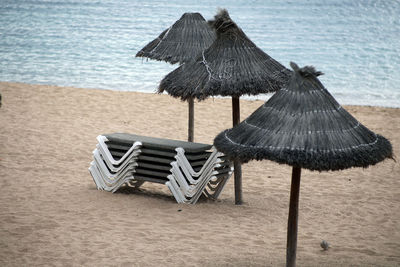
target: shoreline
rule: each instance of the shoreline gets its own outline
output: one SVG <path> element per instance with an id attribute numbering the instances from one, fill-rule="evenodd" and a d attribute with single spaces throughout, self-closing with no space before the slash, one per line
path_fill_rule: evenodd
<path id="1" fill-rule="evenodd" d="M 0 81 L 0 83 L 20 84 L 29 85 L 45 86 L 62 87 L 81 89 L 94 90 L 102 90 L 120 92 L 133 92 L 149 94 L 158 94 L 156 87 L 153 92 L 148 91 L 144 90 L 133 91 L 129 90 L 117 90 L 108 88 L 82 87 L 68 86 L 52 84 L 30 83 L 23 82 L 5 81 Z M 251 101 L 261 101 L 266 102 L 274 93 L 268 93 L 270 94 L 251 95 L 251 96 L 247 95 L 241 96 L 240 100 Z M 364 105 L 358 104 L 343 104 L 337 100 L 342 106 L 347 106 L 376 107 L 387 108 L 400 109 L 400 101 L 397 106 L 393 106 L 377 105 L 368 104 Z M 208 97 L 211 99 L 215 98 L 220 99 L 230 99 L 230 97 L 215 96 L 213 97 Z M 165 92 L 160 95 L 169 95 Z"/>
<path id="2" fill-rule="evenodd" d="M 243 165 L 243 188 L 244 206 L 234 206 L 234 189 L 232 177 L 228 182 L 217 201 L 201 201 L 194 205 L 177 204 L 168 190 L 162 186 L 146 183 L 140 191 L 126 190 L 115 194 L 97 190 L 88 170 L 98 134 L 124 132 L 180 140 L 187 139 L 187 103 L 163 94 L 158 94 L 5 82 L 0 82 L 2 105 L 0 109 L 0 185 L 4 193 L 0 194 L 0 266 L 49 265 L 188 266 L 284 266 L 286 257 L 286 236 L 291 167 L 267 161 L 252 161 Z M 335 172 L 315 172 L 304 170 L 300 195 L 297 264 L 303 266 L 400 266 L 400 209 L 400 163 L 393 160 L 387 160 L 365 169 L 356 168 Z M 219 132 L 231 126 L 231 99 L 212 98 L 195 104 L 195 142 L 210 143 Z M 399 159 L 400 143 L 400 108 L 343 105 L 353 116 L 371 130 L 388 138 L 392 142 L 395 159 Z M 265 101 L 241 100 L 241 119 L 246 118 Z M 332 247 L 322 252 L 320 240 L 327 240 Z"/>

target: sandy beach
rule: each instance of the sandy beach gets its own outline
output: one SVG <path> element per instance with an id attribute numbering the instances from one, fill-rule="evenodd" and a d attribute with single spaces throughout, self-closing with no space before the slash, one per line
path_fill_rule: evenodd
<path id="1" fill-rule="evenodd" d="M 0 111 L 0 266 L 284 266 L 286 259 L 286 236 L 291 167 L 267 161 L 254 161 L 243 165 L 243 188 L 244 206 L 234 206 L 233 178 L 230 180 L 217 201 L 203 200 L 195 205 L 177 204 L 169 191 L 163 186 L 146 183 L 140 191 L 124 190 L 115 194 L 97 190 L 88 170 L 98 134 L 122 132 L 166 138 L 185 140 L 187 135 L 187 103 L 165 95 L 0 82 L 2 105 Z M 303 171 L 301 184 L 297 262 L 298 266 L 400 266 L 400 260 L 400 109 L 362 106 L 344 106 L 347 110 L 363 124 L 391 141 L 397 162 L 390 159 L 366 169 L 355 168 L 337 172 L 320 172 Z M 195 104 L 195 142 L 210 143 L 219 132 L 231 126 L 231 99 L 212 98 Z M 245 118 L 264 102 L 241 100 L 241 119 Z M 332 247 L 324 252 L 320 246 L 321 239 L 328 241 Z"/>

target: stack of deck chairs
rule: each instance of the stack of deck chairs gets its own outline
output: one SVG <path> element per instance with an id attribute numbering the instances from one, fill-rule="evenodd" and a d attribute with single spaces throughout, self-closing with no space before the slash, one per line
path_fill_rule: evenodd
<path id="1" fill-rule="evenodd" d="M 114 192 L 124 186 L 139 187 L 145 182 L 164 184 L 168 187 L 178 203 L 188 203 L 195 204 L 201 195 L 214 199 L 218 197 L 233 171 L 232 163 L 221 153 L 216 150 L 212 145 L 157 138 L 120 133 L 101 135 L 97 137 L 98 144 L 93 152 L 93 158 L 89 170 L 98 189 Z"/>

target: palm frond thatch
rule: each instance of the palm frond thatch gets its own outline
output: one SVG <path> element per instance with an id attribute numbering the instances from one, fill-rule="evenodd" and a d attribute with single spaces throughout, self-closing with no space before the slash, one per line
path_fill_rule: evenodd
<path id="1" fill-rule="evenodd" d="M 195 60 L 198 54 L 211 45 L 215 38 L 215 34 L 212 29 L 208 26 L 206 21 L 200 13 L 184 13 L 181 18 L 177 21 L 169 28 L 165 30 L 154 40 L 148 44 L 136 54 L 136 57 L 145 57 L 161 61 L 165 61 L 174 64 L 179 62 L 180 64 Z"/>
<path id="2" fill-rule="evenodd" d="M 290 75 L 290 71 L 257 47 L 231 19 L 226 10 L 221 10 L 209 24 L 213 27 L 217 35 L 217 38 L 210 47 L 205 50 L 197 57 L 196 61 L 185 64 L 168 74 L 161 82 L 159 88 L 160 93 L 164 91 L 173 96 L 185 100 L 192 97 L 202 100 L 209 96 L 213 96 L 217 95 L 238 97 L 245 94 L 254 95 L 276 91 L 286 83 Z"/>
<path id="3" fill-rule="evenodd" d="M 291 63 L 294 72 L 287 87 L 278 91 L 264 104 L 246 119 L 234 128 L 223 131 L 215 138 L 214 143 L 218 150 L 233 158 L 237 158 L 244 162 L 254 159 L 258 160 L 267 159 L 297 167 L 320 171 L 325 170 L 338 170 L 353 167 L 366 167 L 377 163 L 392 156 L 392 147 L 389 141 L 382 136 L 374 133 L 361 124 L 340 105 L 336 101 L 316 77 L 322 74 L 311 67 L 298 68 L 297 64 Z"/>

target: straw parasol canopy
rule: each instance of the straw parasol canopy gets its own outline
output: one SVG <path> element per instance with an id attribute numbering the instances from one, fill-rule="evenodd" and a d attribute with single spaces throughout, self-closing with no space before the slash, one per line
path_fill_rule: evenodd
<path id="1" fill-rule="evenodd" d="M 137 53 L 135 57 L 145 57 L 161 61 L 165 61 L 174 64 L 179 62 L 181 64 L 194 61 L 201 52 L 210 46 L 215 39 L 215 34 L 212 29 L 208 26 L 206 21 L 200 13 L 184 13 L 179 20 L 175 22 L 172 26 L 165 30 L 155 39 L 148 44 Z"/>
<path id="2" fill-rule="evenodd" d="M 298 208 L 300 184 L 301 168 L 320 171 L 339 170 L 354 167 L 367 167 L 375 164 L 387 158 L 393 158 L 392 147 L 389 141 L 382 136 L 370 131 L 353 117 L 334 99 L 317 78 L 322 73 L 311 67 L 299 68 L 295 63 L 291 63 L 294 72 L 287 86 L 276 93 L 263 105 L 246 119 L 234 128 L 223 131 L 214 139 L 214 144 L 218 150 L 233 158 L 246 162 L 253 159 L 259 160 L 268 159 L 293 166 L 288 222 L 287 243 L 287 266 L 295 266 L 296 258 L 298 219 Z"/>
<path id="3" fill-rule="evenodd" d="M 276 91 L 282 87 L 288 79 L 290 74 L 289 70 L 268 55 L 255 45 L 245 34 L 230 17 L 227 10 L 223 9 L 215 16 L 214 20 L 208 22 L 217 34 L 217 38 L 210 47 L 205 50 L 197 57 L 196 61 L 181 66 L 167 75 L 161 82 L 159 88 L 160 93 L 165 91 L 172 96 L 186 100 L 192 97 L 202 100 L 210 96 L 214 96 L 218 95 L 239 97 L 244 94 L 255 95 L 262 93 L 267 93 Z"/>
<path id="4" fill-rule="evenodd" d="M 175 22 L 172 26 L 165 30 L 154 40 L 148 44 L 136 54 L 136 57 L 146 57 L 151 59 L 162 60 L 174 64 L 179 62 L 181 64 L 194 61 L 201 52 L 212 44 L 216 37 L 214 32 L 208 25 L 203 16 L 199 13 L 184 13 L 179 20 Z M 193 98 L 188 98 L 188 142 L 194 142 L 194 102 Z"/>
<path id="5" fill-rule="evenodd" d="M 299 68 L 295 63 L 290 63 L 295 72 L 290 81 L 289 85 L 275 93 L 269 100 L 235 128 L 224 131 L 215 138 L 215 144 L 219 150 L 232 157 L 237 158 L 244 162 L 254 159 L 258 160 L 269 159 L 277 162 L 317 171 L 339 170 L 354 167 L 366 167 L 377 163 L 392 155 L 392 148 L 388 140 L 381 136 L 372 132 L 360 123 L 339 104 L 324 87 L 316 77 L 323 73 L 317 71 L 312 67 Z"/>
<path id="6" fill-rule="evenodd" d="M 244 94 L 255 95 L 262 93 L 274 92 L 281 88 L 288 80 L 291 72 L 278 62 L 264 52 L 253 43 L 229 16 L 227 10 L 223 9 L 208 23 L 215 30 L 217 37 L 213 44 L 199 55 L 195 62 L 191 62 L 181 66 L 167 75 L 161 82 L 159 86 L 159 92 L 161 93 L 165 91 L 174 97 L 180 98 L 184 100 L 195 98 L 202 100 L 210 96 L 232 96 L 232 103 L 233 125 L 240 123 L 240 106 L 239 97 Z M 235 174 L 235 200 L 236 204 L 242 204 L 241 181 L 241 168 L 239 162 L 234 162 Z"/>

